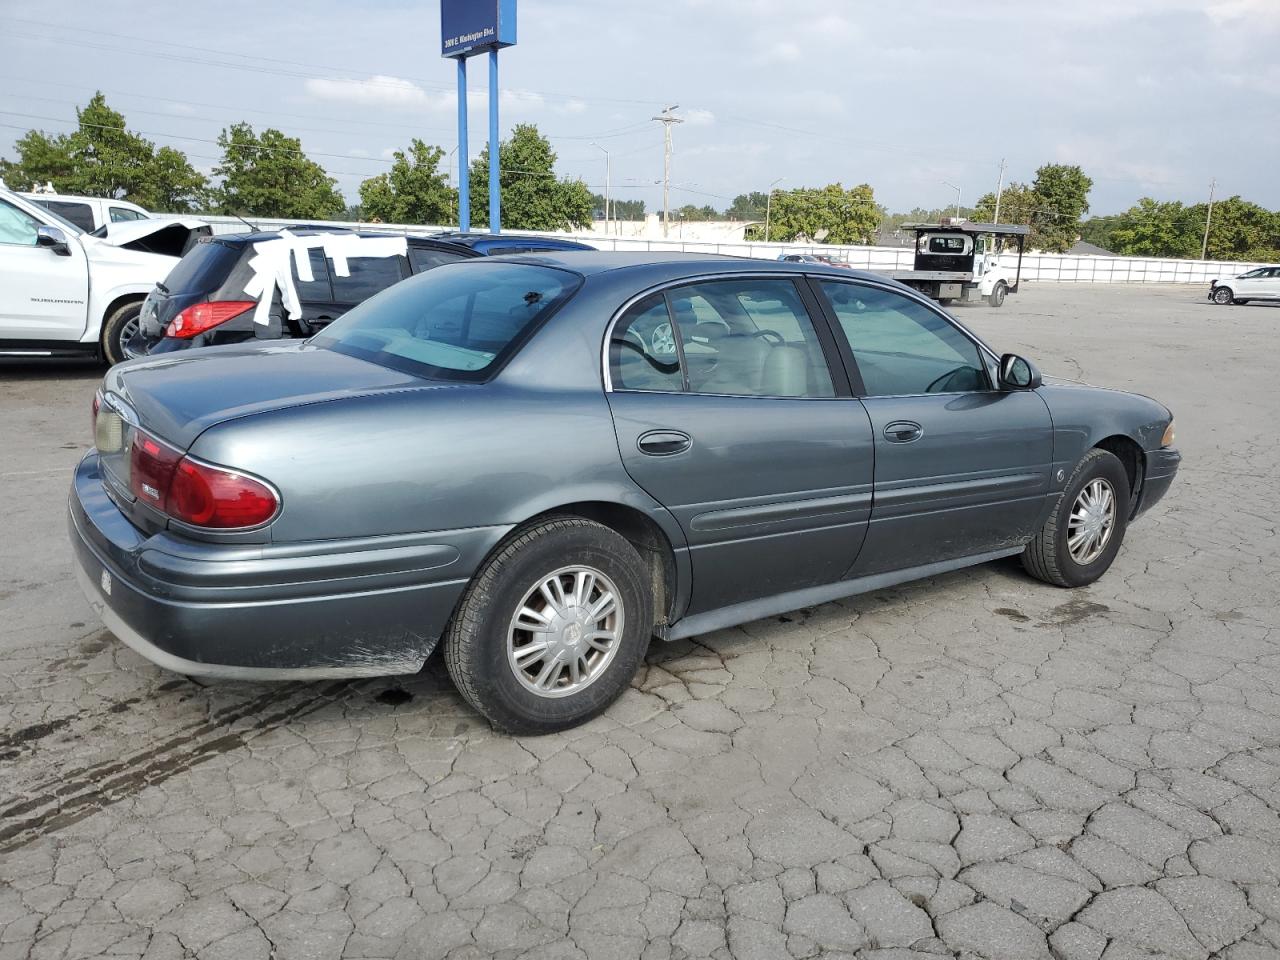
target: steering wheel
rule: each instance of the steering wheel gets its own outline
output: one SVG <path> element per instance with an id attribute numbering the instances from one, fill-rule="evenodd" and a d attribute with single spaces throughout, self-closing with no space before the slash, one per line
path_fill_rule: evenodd
<path id="1" fill-rule="evenodd" d="M 772 341 L 776 341 L 775 345 L 784 345 L 786 342 L 785 338 L 778 332 L 770 329 L 759 329 L 751 335 L 756 338 L 761 338 Z"/>
<path id="2" fill-rule="evenodd" d="M 930 383 L 926 389 L 926 393 L 945 392 L 953 392 L 955 388 L 952 386 L 951 381 L 959 376 L 970 372 L 970 368 L 966 366 L 958 366 L 940 376 Z"/>

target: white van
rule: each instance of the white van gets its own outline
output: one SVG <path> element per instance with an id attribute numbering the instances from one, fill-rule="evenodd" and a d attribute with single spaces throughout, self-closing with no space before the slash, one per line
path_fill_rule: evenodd
<path id="1" fill-rule="evenodd" d="M 151 213 L 138 205 L 121 200 L 59 194 L 51 191 L 21 193 L 18 195 L 50 210 L 87 233 L 92 233 L 108 223 L 130 222 L 153 217 Z"/>

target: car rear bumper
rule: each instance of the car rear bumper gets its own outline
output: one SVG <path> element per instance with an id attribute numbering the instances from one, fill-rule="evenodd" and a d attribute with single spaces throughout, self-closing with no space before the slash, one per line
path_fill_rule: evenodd
<path id="1" fill-rule="evenodd" d="M 100 480 L 96 453 L 90 453 L 77 467 L 69 500 L 69 528 L 78 580 L 90 604 L 117 638 L 157 665 L 183 674 L 238 679 L 307 679 L 416 673 L 435 647 L 480 555 L 505 532 L 500 528 L 300 544 L 203 544 L 180 540 L 163 533 L 151 537 L 132 525 L 110 498 Z"/>
<path id="2" fill-rule="evenodd" d="M 1146 473 L 1143 479 L 1139 502 L 1134 513 L 1135 518 L 1160 501 L 1168 491 L 1177 473 L 1182 458 L 1179 452 L 1171 447 L 1149 452 L 1146 457 Z"/>

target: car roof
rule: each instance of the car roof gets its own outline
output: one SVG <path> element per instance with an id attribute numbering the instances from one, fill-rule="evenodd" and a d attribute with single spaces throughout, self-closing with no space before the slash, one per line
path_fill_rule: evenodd
<path id="1" fill-rule="evenodd" d="M 513 234 L 447 231 L 429 235 L 434 239 L 477 248 L 486 246 L 512 244 L 540 244 L 552 248 L 571 250 L 589 250 L 594 249 L 588 244 L 570 238 L 529 234 Z"/>
<path id="2" fill-rule="evenodd" d="M 536 264 L 568 270 L 586 276 L 626 270 L 661 275 L 665 278 L 691 277 L 712 273 L 762 272 L 825 275 L 847 280 L 852 276 L 883 281 L 883 277 L 876 274 L 818 263 L 803 263 L 703 253 L 635 251 L 550 251 L 488 258 L 492 261 L 507 261 Z"/>
<path id="3" fill-rule="evenodd" d="M 348 228 L 319 226 L 285 227 L 291 235 L 300 237 L 341 234 L 348 234 L 367 239 L 403 238 L 411 245 L 439 248 L 450 248 L 464 254 L 473 253 L 469 248 L 436 236 L 419 236 L 388 232 L 353 230 Z M 222 234 L 216 235 L 213 239 L 219 242 L 235 245 L 244 245 L 272 240 L 280 239 L 283 230 L 273 230 L 242 233 Z"/>

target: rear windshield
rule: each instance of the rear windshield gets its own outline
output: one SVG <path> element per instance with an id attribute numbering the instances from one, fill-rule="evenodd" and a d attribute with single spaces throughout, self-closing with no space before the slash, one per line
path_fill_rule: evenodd
<path id="1" fill-rule="evenodd" d="M 214 241 L 197 243 L 172 269 L 162 283 L 169 294 L 205 294 L 217 289 L 228 276 L 244 248 Z"/>
<path id="2" fill-rule="evenodd" d="M 442 266 L 398 283 L 352 309 L 312 341 L 317 345 L 420 376 L 456 380 L 483 380 L 515 352 L 541 321 L 572 296 L 582 281 L 578 275 L 553 268 L 524 264 L 476 261 Z"/>

